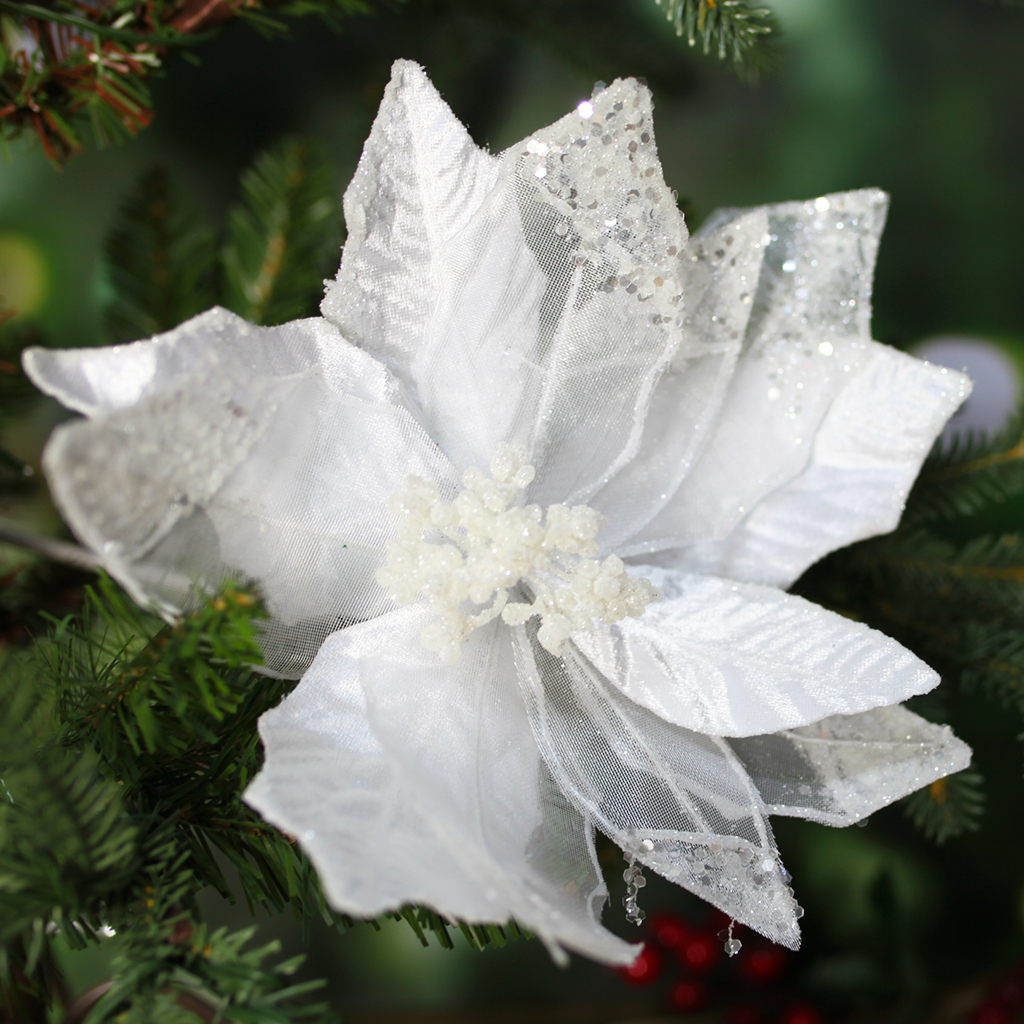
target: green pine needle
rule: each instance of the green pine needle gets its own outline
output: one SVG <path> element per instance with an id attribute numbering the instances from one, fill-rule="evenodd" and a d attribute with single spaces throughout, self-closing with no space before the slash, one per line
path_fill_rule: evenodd
<path id="1" fill-rule="evenodd" d="M 941 845 L 948 839 L 979 829 L 984 800 L 982 791 L 983 779 L 978 772 L 968 769 L 939 779 L 904 799 L 905 813 L 924 834 L 928 838 Z"/>
<path id="2" fill-rule="evenodd" d="M 323 281 L 340 247 L 339 205 L 335 197 L 334 176 L 328 164 L 307 142 L 286 140 L 257 158 L 253 167 L 242 177 L 242 201 L 230 211 L 226 241 L 222 253 L 224 273 L 224 305 L 254 323 L 277 324 L 314 314 L 323 290 Z"/>
<path id="3" fill-rule="evenodd" d="M 749 0 L 664 0 L 668 20 L 674 24 L 677 34 L 685 37 L 692 47 L 700 40 L 704 54 L 715 52 L 720 59 L 730 58 L 739 65 L 750 59 L 764 42 L 764 38 L 775 30 L 770 10 Z M 663 0 L 655 0 L 660 6 Z"/>
<path id="4" fill-rule="evenodd" d="M 7 943 L 36 920 L 48 920 L 55 905 L 64 909 L 73 943 L 94 927 L 96 900 L 115 893 L 125 884 L 137 862 L 137 827 L 124 811 L 122 790 L 105 772 L 93 750 L 64 750 L 54 734 L 52 702 L 38 682 L 38 663 L 26 657 L 16 664 L 8 661 L 0 678 L 0 919 L 0 942 Z"/>
<path id="5" fill-rule="evenodd" d="M 115 341 L 124 342 L 146 337 L 170 329 L 214 303 L 211 285 L 215 254 L 214 236 L 181 193 L 172 187 L 166 171 L 157 165 L 144 172 L 123 204 L 105 246 L 108 274 L 115 296 L 107 310 L 108 327 Z"/>

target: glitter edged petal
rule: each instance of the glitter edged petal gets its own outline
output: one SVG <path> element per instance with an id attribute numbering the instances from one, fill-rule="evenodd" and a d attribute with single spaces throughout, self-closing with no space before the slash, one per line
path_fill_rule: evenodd
<path id="1" fill-rule="evenodd" d="M 625 697 L 569 643 L 559 659 L 538 644 L 535 627 L 528 623 L 513 630 L 521 682 L 537 742 L 555 781 L 580 812 L 593 818 L 601 830 L 637 860 L 774 941 L 793 949 L 799 947 L 798 908 L 779 858 L 760 794 L 726 741 L 675 726 Z"/>
<path id="2" fill-rule="evenodd" d="M 944 776 L 967 768 L 971 761 L 971 749 L 954 735 L 949 727 L 930 723 L 902 707 L 893 705 L 849 716 L 833 716 L 799 729 L 728 741 L 752 778 L 771 813 L 804 818 L 835 826 L 848 825 Z"/>
<path id="3" fill-rule="evenodd" d="M 585 502 L 637 456 L 651 395 L 682 339 L 683 255 L 688 229 L 661 174 L 653 131 L 650 92 L 634 80 L 618 80 L 576 110 L 503 154 L 521 214 L 523 230 L 547 281 L 539 322 L 539 353 L 543 373 L 528 451 L 539 475 L 527 499 L 540 504 Z"/>
<path id="4" fill-rule="evenodd" d="M 575 635 L 573 639 L 580 652 L 626 696 L 670 722 L 704 734 L 729 737 L 758 735 L 806 725 L 833 714 L 853 714 L 929 691 L 939 682 L 938 674 L 895 641 L 874 630 L 775 588 L 640 566 L 635 570 L 663 591 L 665 598 L 649 606 L 644 615 Z"/>
<path id="5" fill-rule="evenodd" d="M 58 350 L 34 347 L 25 350 L 22 357 L 26 373 L 37 387 L 66 407 L 89 417 L 133 406 L 137 402 L 182 379 L 214 368 L 218 361 L 217 348 L 242 336 L 242 320 L 223 308 L 214 307 L 156 338 L 124 345 Z M 267 353 L 260 351 L 257 358 Z"/>
<path id="6" fill-rule="evenodd" d="M 721 540 L 767 495 L 799 474 L 808 463 L 814 438 L 833 400 L 860 369 L 870 351 L 870 293 L 875 258 L 887 206 L 887 197 L 876 189 L 826 196 L 822 200 L 765 206 L 770 239 L 762 265 L 742 353 L 711 436 L 675 497 L 644 531 L 648 551 Z"/>
<path id="7" fill-rule="evenodd" d="M 411 471 L 443 483 L 451 480 L 452 469 L 401 402 L 401 389 L 380 363 L 347 343 L 327 321 L 315 319 L 262 329 L 224 312 L 199 316 L 175 331 L 143 344 L 157 367 L 176 369 L 150 382 L 134 404 L 57 428 L 45 451 L 44 466 L 53 495 L 72 529 L 139 601 L 173 613 L 195 600 L 195 588 L 217 589 L 227 578 L 255 582 L 266 600 L 271 619 L 262 626 L 266 667 L 282 675 L 301 675 L 324 638 L 340 626 L 383 612 L 389 603 L 374 578 L 394 526 L 385 504 Z M 185 348 L 190 369 L 183 371 L 173 354 Z M 122 357 L 123 349 L 106 354 L 113 365 Z"/>
<path id="8" fill-rule="evenodd" d="M 615 965 L 632 961 L 637 950 L 600 927 L 597 919 L 606 894 L 593 854 L 592 825 L 569 805 L 543 768 L 517 688 L 507 632 L 498 622 L 473 634 L 458 666 L 446 667 L 420 645 L 418 635 L 427 618 L 423 608 L 414 605 L 332 635 L 294 693 L 260 720 L 268 760 L 245 798 L 269 820 L 299 838 L 317 866 L 331 903 L 340 910 L 368 917 L 410 902 L 429 905 L 444 915 L 472 922 L 502 923 L 510 917 L 539 936 L 557 956 L 562 946 Z"/>
<path id="9" fill-rule="evenodd" d="M 767 241 L 767 216 L 763 210 L 753 210 L 702 231 L 691 240 L 680 267 L 682 292 L 685 303 L 681 342 L 654 391 L 638 454 L 588 501 L 609 519 L 600 536 L 603 551 L 629 557 L 652 549 L 651 536 L 643 529 L 671 502 L 709 437 L 737 362 L 752 307 Z"/>
<path id="10" fill-rule="evenodd" d="M 873 341 L 862 365 L 831 404 L 814 439 L 810 461 L 801 473 L 761 500 L 724 539 L 662 552 L 654 560 L 677 568 L 784 587 L 790 586 L 809 566 L 833 550 L 896 528 L 907 496 L 927 454 L 943 426 L 970 392 L 970 381 L 959 373 L 923 362 Z"/>

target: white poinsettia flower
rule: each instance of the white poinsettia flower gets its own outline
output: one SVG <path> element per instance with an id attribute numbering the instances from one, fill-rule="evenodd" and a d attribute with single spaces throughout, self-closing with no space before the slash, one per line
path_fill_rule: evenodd
<path id="1" fill-rule="evenodd" d="M 559 954 L 563 946 L 611 963 L 627 963 L 637 950 L 598 924 L 606 892 L 594 857 L 595 826 L 634 858 L 778 942 L 796 947 L 799 915 L 767 821 L 775 813 L 844 825 L 969 762 L 969 750 L 948 732 L 895 705 L 936 685 L 936 674 L 891 639 L 783 591 L 825 552 L 895 527 L 906 495 L 932 440 L 970 388 L 966 379 L 869 340 L 870 281 L 887 198 L 875 189 L 716 215 L 691 241 L 657 161 L 647 89 L 621 80 L 500 156 L 478 150 L 417 65 L 399 61 L 344 204 L 349 238 L 318 318 L 262 329 L 216 308 L 151 341 L 115 348 L 26 354 L 36 384 L 88 418 L 57 429 L 44 458 L 53 492 L 74 531 L 138 599 L 172 613 L 228 576 L 256 580 L 272 614 L 262 639 L 268 669 L 303 681 L 261 724 L 267 763 L 245 798 L 309 852 L 334 907 L 361 916 L 416 902 L 473 923 L 517 919 Z"/>

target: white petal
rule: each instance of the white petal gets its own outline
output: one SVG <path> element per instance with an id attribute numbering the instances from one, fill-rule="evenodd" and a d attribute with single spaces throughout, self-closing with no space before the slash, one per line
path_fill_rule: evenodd
<path id="1" fill-rule="evenodd" d="M 680 341 L 680 261 L 687 229 L 660 174 L 651 126 L 649 92 L 632 81 L 618 81 L 595 98 L 590 119 L 571 114 L 495 159 L 478 151 L 417 66 L 399 62 L 345 204 L 352 226 L 337 282 L 330 289 L 322 310 L 351 337 L 389 363 L 421 405 L 425 427 L 457 466 L 486 465 L 497 442 L 526 443 L 539 474 L 529 501 L 582 501 L 635 456 L 652 390 Z"/>
<path id="2" fill-rule="evenodd" d="M 349 231 L 337 280 L 329 284 L 321 310 L 354 342 L 385 361 L 404 382 L 421 407 L 425 427 L 461 470 L 469 465 L 486 466 L 497 443 L 526 441 L 533 414 L 522 409 L 536 391 L 538 316 L 546 281 L 524 237 L 516 193 L 500 184 L 500 160 L 479 149 L 417 65 L 398 60 L 355 176 L 345 195 L 345 215 Z"/>
<path id="3" fill-rule="evenodd" d="M 680 269 L 685 306 L 681 344 L 657 386 L 644 425 L 641 446 L 636 456 L 587 502 L 606 515 L 610 523 L 603 528 L 599 539 L 605 551 L 625 556 L 649 550 L 643 528 L 670 502 L 690 469 L 715 422 L 736 362 L 750 315 L 767 241 L 767 218 L 763 210 L 754 210 L 699 233 L 688 244 Z"/>
<path id="4" fill-rule="evenodd" d="M 677 727 L 627 699 L 568 644 L 562 658 L 553 657 L 536 642 L 536 626 L 515 628 L 517 662 L 537 740 L 554 778 L 581 813 L 592 815 L 599 828 L 638 860 L 775 941 L 794 949 L 799 945 L 798 911 L 782 868 L 760 796 L 726 741 Z"/>
<path id="5" fill-rule="evenodd" d="M 76 534 L 139 601 L 178 611 L 194 599 L 193 585 L 216 590 L 227 578 L 257 583 L 272 615 L 264 630 L 263 645 L 267 666 L 277 673 L 301 675 L 323 638 L 341 625 L 382 612 L 390 603 L 373 578 L 395 526 L 385 500 L 402 487 L 409 472 L 451 484 L 452 469 L 402 404 L 400 390 L 382 365 L 344 341 L 332 326 L 317 318 L 272 328 L 257 328 L 236 317 L 203 315 L 163 337 L 143 344 L 165 366 L 164 349 L 186 348 L 194 359 L 188 371 L 155 380 L 132 406 L 58 428 L 47 447 L 43 463 L 55 498 Z M 135 349 L 108 351 L 111 364 Z"/>
<path id="6" fill-rule="evenodd" d="M 649 550 L 720 540 L 765 496 L 800 473 L 807 464 L 816 434 L 829 407 L 870 353 L 869 308 L 874 261 L 887 203 L 885 194 L 875 189 L 823 197 L 829 209 L 819 209 L 814 202 L 781 204 L 767 207 L 770 236 L 743 352 L 729 386 L 718 423 L 707 445 L 673 500 L 643 532 Z"/>
<path id="7" fill-rule="evenodd" d="M 593 98 L 586 117 L 572 113 L 504 154 L 519 192 L 524 232 L 549 282 L 539 318 L 544 374 L 530 450 L 539 477 L 528 498 L 543 505 L 555 501 L 585 501 L 636 456 L 653 390 L 681 341 L 682 261 L 687 232 L 673 196 L 664 183 L 654 140 L 649 91 L 633 80 L 619 80 Z"/>
<path id="8" fill-rule="evenodd" d="M 865 538 L 892 531 L 897 525 L 908 494 L 923 461 L 942 428 L 970 391 L 970 382 L 961 374 L 925 363 L 883 345 L 872 343 L 864 364 L 830 405 L 815 439 L 809 463 L 799 475 L 762 499 L 725 539 L 661 552 L 656 561 L 682 569 L 785 587 L 790 586 L 806 568 L 831 551 Z"/>
<path id="9" fill-rule="evenodd" d="M 219 345 L 237 343 L 243 321 L 225 309 L 214 307 L 170 331 L 150 340 L 108 347 L 56 350 L 32 347 L 26 350 L 22 357 L 25 371 L 36 386 L 68 408 L 90 417 L 112 410 L 129 408 L 141 399 L 183 377 L 213 366 L 217 357 L 213 351 Z"/>
<path id="10" fill-rule="evenodd" d="M 437 278 L 445 272 L 441 257 L 445 244 L 471 220 L 497 181 L 498 159 L 479 149 L 417 64 L 402 59 L 396 63 L 355 174 L 344 198 L 347 238 L 337 279 L 328 285 L 321 311 L 351 340 L 386 361 L 399 376 L 407 379 L 436 303 Z"/>
<path id="11" fill-rule="evenodd" d="M 270 820 L 298 838 L 318 868 L 329 899 L 336 908 L 358 915 L 374 915 L 407 903 L 425 903 L 445 915 L 473 922 L 503 922 L 510 917 L 538 934 L 554 952 L 562 945 L 610 963 L 630 962 L 636 950 L 601 928 L 596 919 L 606 894 L 593 854 L 591 825 L 566 803 L 542 765 L 516 684 L 507 631 L 497 622 L 470 637 L 459 666 L 447 667 L 419 644 L 418 633 L 430 615 L 415 605 L 332 635 L 294 693 L 260 720 L 268 760 L 245 797 Z"/>
<path id="12" fill-rule="evenodd" d="M 729 741 L 773 814 L 801 817 L 840 827 L 862 819 L 878 809 L 942 777 L 967 767 L 971 759 L 970 748 L 954 736 L 948 726 L 934 725 L 902 707 L 893 705 L 851 716 L 834 716 L 795 730 Z"/>
<path id="13" fill-rule="evenodd" d="M 666 596 L 648 607 L 643 616 L 573 635 L 578 649 L 629 698 L 671 722 L 702 733 L 720 736 L 751 736 L 801 726 L 835 714 L 853 714 L 882 705 L 893 704 L 932 689 L 940 681 L 937 674 L 907 650 L 883 634 L 774 588 L 641 566 L 635 572 L 650 579 Z"/>

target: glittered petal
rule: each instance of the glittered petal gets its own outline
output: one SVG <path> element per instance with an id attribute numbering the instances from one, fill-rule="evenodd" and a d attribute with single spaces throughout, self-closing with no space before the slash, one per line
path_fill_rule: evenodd
<path id="1" fill-rule="evenodd" d="M 260 720 L 267 756 L 265 767 L 245 797 L 270 820 L 298 838 L 316 865 L 332 905 L 350 913 L 370 916 L 411 902 L 429 905 L 444 915 L 472 922 L 502 923 L 510 917 L 539 935 L 556 955 L 562 945 L 610 963 L 630 962 L 636 950 L 601 928 L 596 919 L 607 895 L 593 854 L 592 827 L 565 800 L 542 765 L 519 694 L 507 634 L 498 622 L 473 634 L 457 667 L 444 667 L 417 639 L 428 613 L 415 605 L 332 635 L 294 693 Z"/>
<path id="2" fill-rule="evenodd" d="M 650 579 L 666 596 L 648 607 L 643 616 L 574 635 L 574 642 L 583 655 L 626 696 L 670 722 L 706 734 L 718 736 L 751 736 L 806 725 L 830 715 L 853 714 L 931 690 L 940 681 L 937 673 L 887 636 L 778 589 L 650 567 L 637 567 L 637 573 Z"/>
<path id="3" fill-rule="evenodd" d="M 682 255 L 687 236 L 685 224 L 662 177 L 653 132 L 649 91 L 632 80 L 619 80 L 562 119 L 503 155 L 518 192 L 524 232 L 548 281 L 540 319 L 541 362 L 544 372 L 529 451 L 539 476 L 528 498 L 543 505 L 556 501 L 584 502 L 636 456 L 653 390 L 681 341 Z"/>
<path id="4" fill-rule="evenodd" d="M 529 623 L 515 630 L 517 664 L 537 742 L 555 780 L 580 812 L 593 817 L 598 827 L 637 860 L 778 943 L 794 949 L 799 945 L 798 910 L 789 889 L 759 794 L 726 741 L 675 726 L 626 698 L 570 643 L 556 659 L 536 641 L 536 629 Z"/>
<path id="5" fill-rule="evenodd" d="M 176 364 L 162 349 L 189 349 L 191 369 L 151 381 L 135 404 L 58 428 L 47 446 L 43 464 L 55 498 L 73 531 L 138 600 L 168 611 L 179 611 L 195 599 L 195 588 L 216 589 L 228 578 L 256 583 L 272 617 L 264 624 L 263 645 L 267 667 L 283 675 L 301 675 L 323 638 L 340 625 L 378 614 L 389 604 L 373 577 L 394 527 L 384 504 L 412 472 L 445 483 L 453 471 L 400 401 L 400 389 L 379 362 L 342 340 L 334 327 L 319 319 L 260 329 L 226 313 L 215 320 L 208 313 L 147 344 L 158 368 Z"/>
<path id="6" fill-rule="evenodd" d="M 771 237 L 762 266 L 743 351 L 711 437 L 676 496 L 643 532 L 649 550 L 721 540 L 765 496 L 799 474 L 807 465 L 817 431 L 833 401 L 872 355 L 869 328 L 871 283 L 876 252 L 888 200 L 879 190 L 864 190 L 803 202 L 765 207 Z"/>
<path id="7" fill-rule="evenodd" d="M 762 499 L 724 539 L 658 553 L 657 562 L 677 568 L 784 587 L 790 586 L 805 569 L 831 551 L 863 539 L 891 531 L 898 523 L 907 496 L 922 463 L 942 427 L 970 391 L 970 382 L 959 373 L 927 364 L 888 347 L 871 342 L 866 360 L 829 407 L 815 438 L 809 464 L 796 477 Z"/>
<path id="8" fill-rule="evenodd" d="M 861 820 L 876 810 L 944 776 L 969 767 L 971 749 L 953 735 L 949 727 L 932 724 L 900 706 L 879 708 L 853 716 L 833 716 L 800 729 L 728 741 L 755 783 L 771 813 L 805 818 L 840 827 Z"/>
<path id="9" fill-rule="evenodd" d="M 767 242 L 767 218 L 763 210 L 754 210 L 718 224 L 692 238 L 680 267 L 684 308 L 682 339 L 672 361 L 656 387 L 644 425 L 640 448 L 636 456 L 587 502 L 607 516 L 609 522 L 599 535 L 603 550 L 625 556 L 648 550 L 643 529 L 672 499 L 696 459 L 714 423 L 741 348 Z"/>

